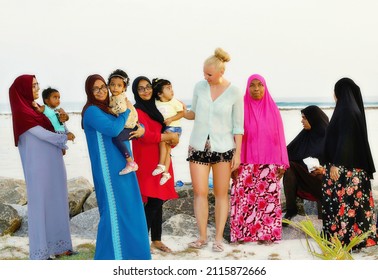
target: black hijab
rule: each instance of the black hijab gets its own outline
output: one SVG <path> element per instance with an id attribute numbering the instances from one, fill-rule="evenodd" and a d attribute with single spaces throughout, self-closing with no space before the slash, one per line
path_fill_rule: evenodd
<path id="1" fill-rule="evenodd" d="M 321 163 L 323 160 L 322 154 L 326 129 L 329 123 L 329 118 L 318 106 L 312 105 L 301 110 L 301 112 L 306 118 L 311 126 L 310 130 L 303 129 L 289 144 L 287 147 L 288 152 L 289 160 L 299 162 L 303 164 L 303 159 L 311 156 L 318 159 Z"/>
<path id="2" fill-rule="evenodd" d="M 163 116 L 157 108 L 155 102 L 155 98 L 151 97 L 151 99 L 149 100 L 144 100 L 140 98 L 137 88 L 138 88 L 138 85 L 141 80 L 147 81 L 151 86 L 151 82 L 147 77 L 143 76 L 139 76 L 134 80 L 132 86 L 132 90 L 134 95 L 135 103 L 134 108 L 139 109 L 144 112 L 152 119 L 158 122 L 163 125 L 162 131 L 164 131 L 166 125 L 164 123 L 164 118 Z"/>
<path id="3" fill-rule="evenodd" d="M 372 175 L 375 171 L 375 168 L 368 140 L 367 128 L 365 116 L 364 106 L 361 93 L 359 86 L 354 83 L 354 81 L 348 78 L 341 78 L 335 85 L 336 106 L 329 125 L 326 131 L 325 147 L 324 151 L 325 161 L 337 165 L 341 165 L 350 168 L 359 168 L 365 170 L 372 179 Z"/>

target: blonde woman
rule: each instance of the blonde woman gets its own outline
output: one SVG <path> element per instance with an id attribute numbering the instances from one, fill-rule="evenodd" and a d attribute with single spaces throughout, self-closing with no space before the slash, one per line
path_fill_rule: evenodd
<path id="1" fill-rule="evenodd" d="M 212 249 L 216 252 L 223 252 L 223 233 L 229 211 L 229 199 L 228 195 L 231 172 L 237 169 L 240 163 L 241 142 L 243 133 L 243 97 L 241 91 L 224 77 L 226 63 L 230 61 L 230 55 L 221 48 L 217 48 L 212 56 L 206 59 L 203 66 L 204 79 L 195 85 L 192 101 L 191 111 L 186 111 L 184 117 L 189 120 L 195 120 L 189 143 L 188 158 L 194 193 L 194 211 L 199 231 L 199 239 L 190 243 L 188 247 L 200 249 L 208 245 L 207 231 L 208 215 L 208 195 L 209 189 L 208 182 L 210 170 L 213 174 L 213 179 L 215 202 L 215 215 L 216 231 Z"/>

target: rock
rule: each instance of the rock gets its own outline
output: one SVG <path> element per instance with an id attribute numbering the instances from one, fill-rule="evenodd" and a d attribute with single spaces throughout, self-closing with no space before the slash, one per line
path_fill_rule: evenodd
<path id="1" fill-rule="evenodd" d="M 15 209 L 12 206 L 1 203 L 0 204 L 0 236 L 2 236 L 8 234 L 12 234 L 15 232 L 20 228 L 22 220 Z"/>
<path id="2" fill-rule="evenodd" d="M 94 208 L 79 214 L 72 218 L 70 224 L 71 230 L 71 234 L 74 235 L 84 238 L 95 239 L 97 238 L 97 232 L 99 220 L 99 213 L 98 208 Z"/>
<path id="3" fill-rule="evenodd" d="M 192 216 L 184 214 L 179 214 L 171 217 L 166 221 L 163 224 L 163 234 L 175 236 L 190 236 L 194 238 L 195 240 L 198 236 L 198 232 L 197 228 L 196 219 Z M 214 236 L 215 234 L 215 227 L 212 225 L 208 225 L 208 236 Z"/>
<path id="4" fill-rule="evenodd" d="M 163 204 L 163 221 L 167 220 L 171 217 L 180 214 L 184 214 L 189 215 L 194 217 L 193 202 L 194 201 L 193 194 L 193 190 L 191 185 L 185 185 L 184 187 L 176 188 L 177 194 L 178 192 L 179 197 L 178 199 L 170 200 Z M 209 204 L 209 224 L 215 224 L 214 207 L 215 199 L 212 188 L 210 189 L 208 198 Z"/>
<path id="5" fill-rule="evenodd" d="M 20 237 L 24 237 L 28 236 L 28 210 L 27 205 L 22 205 L 12 204 L 9 206 L 11 206 L 15 209 L 22 220 L 20 228 L 12 235 Z"/>
<path id="6" fill-rule="evenodd" d="M 83 206 L 83 211 L 87 211 L 94 208 L 98 207 L 96 196 L 96 193 L 93 191 L 86 200 Z"/>
<path id="7" fill-rule="evenodd" d="M 301 231 L 289 225 L 290 226 L 284 227 L 283 226 L 282 233 L 282 240 L 296 239 L 305 238 L 305 234 Z M 322 220 L 317 218 L 317 211 L 315 215 L 310 215 L 306 216 L 302 215 L 297 215 L 290 220 L 293 222 L 299 222 L 307 218 L 311 220 L 314 225 L 315 229 L 319 231 L 319 233 L 322 229 Z"/>
<path id="8" fill-rule="evenodd" d="M 0 203 L 9 204 L 14 204 L 25 205 L 27 202 L 26 186 L 25 181 L 17 179 L 7 178 L 3 177 L 0 177 Z"/>
<path id="9" fill-rule="evenodd" d="M 92 193 L 94 189 L 91 183 L 86 179 L 82 177 L 77 177 L 79 178 L 75 178 L 68 180 L 67 184 L 68 186 L 68 195 L 69 205 L 70 217 L 73 217 L 82 212 L 83 212 L 83 206 L 88 196 Z"/>

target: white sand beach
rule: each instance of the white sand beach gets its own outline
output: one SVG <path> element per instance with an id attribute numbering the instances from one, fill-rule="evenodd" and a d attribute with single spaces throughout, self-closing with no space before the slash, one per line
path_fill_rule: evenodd
<path id="1" fill-rule="evenodd" d="M 211 249 L 211 239 L 208 247 L 198 251 L 187 251 L 183 253 L 191 239 L 187 237 L 167 236 L 163 234 L 163 240 L 173 251 L 181 253 L 168 254 L 159 252 L 153 255 L 153 260 L 218 260 L 222 259 L 237 260 L 316 260 L 308 251 L 305 239 L 283 240 L 269 246 L 253 244 L 226 244 L 224 253 L 214 253 Z M 69 149 L 64 157 L 66 165 L 68 178 L 73 178 L 81 176 L 87 178 L 92 182 L 91 170 L 84 133 L 80 126 L 81 118 L 80 114 L 72 113 L 67 124 L 68 128 L 76 135 L 75 143 L 69 143 Z M 18 150 L 14 145 L 11 116 L 3 113 L 0 117 L 0 176 L 20 179 L 24 179 Z M 175 176 L 175 179 L 190 183 L 190 177 L 188 165 L 186 161 L 187 148 L 192 127 L 192 122 L 183 119 L 183 132 L 179 145 L 172 151 Z M 302 128 L 300 110 L 282 110 L 281 112 L 284 124 L 286 139 L 288 144 Z M 378 109 L 367 109 L 366 113 L 369 132 L 369 137 L 371 148 L 376 165 L 378 165 L 378 127 L 375 122 L 378 118 Z M 28 251 L 28 243 L 27 238 L 6 236 L 0 238 L 0 249 L 9 246 L 19 246 L 24 253 Z M 360 253 L 354 255 L 354 259 L 365 260 L 371 260 L 378 259 L 378 248 L 363 249 Z M 95 242 L 94 240 L 88 240 L 72 237 L 75 246 L 82 243 Z M 378 196 L 377 179 L 373 184 L 374 196 Z M 325 109 L 326 115 L 331 116 L 333 109 Z"/>

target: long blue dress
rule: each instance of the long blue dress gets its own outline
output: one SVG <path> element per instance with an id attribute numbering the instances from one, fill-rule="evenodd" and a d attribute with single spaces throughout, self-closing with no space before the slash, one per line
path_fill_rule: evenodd
<path id="1" fill-rule="evenodd" d="M 88 149 L 91 162 L 93 179 L 100 215 L 96 245 L 95 259 L 110 260 L 110 259 L 123 260 L 142 260 L 151 259 L 147 227 L 143 204 L 135 171 L 122 176 L 117 173 L 125 166 L 125 159 L 113 143 L 111 138 L 118 135 L 123 129 L 129 110 L 124 113 L 120 114 L 118 118 L 104 112 L 97 107 L 92 105 L 87 108 L 83 116 L 83 125 L 87 141 Z M 129 142 L 125 141 L 126 144 L 130 150 Z"/>
<path id="2" fill-rule="evenodd" d="M 27 190 L 28 200 L 28 221 L 29 251 L 30 259 L 36 259 L 41 260 L 49 258 L 51 255 L 60 254 L 68 250 L 72 250 L 72 245 L 70 232 L 68 198 L 66 168 L 63 160 L 62 149 L 66 147 L 67 135 L 54 133 L 45 129 L 40 126 L 35 126 L 20 135 L 18 146 L 22 162 Z"/>

